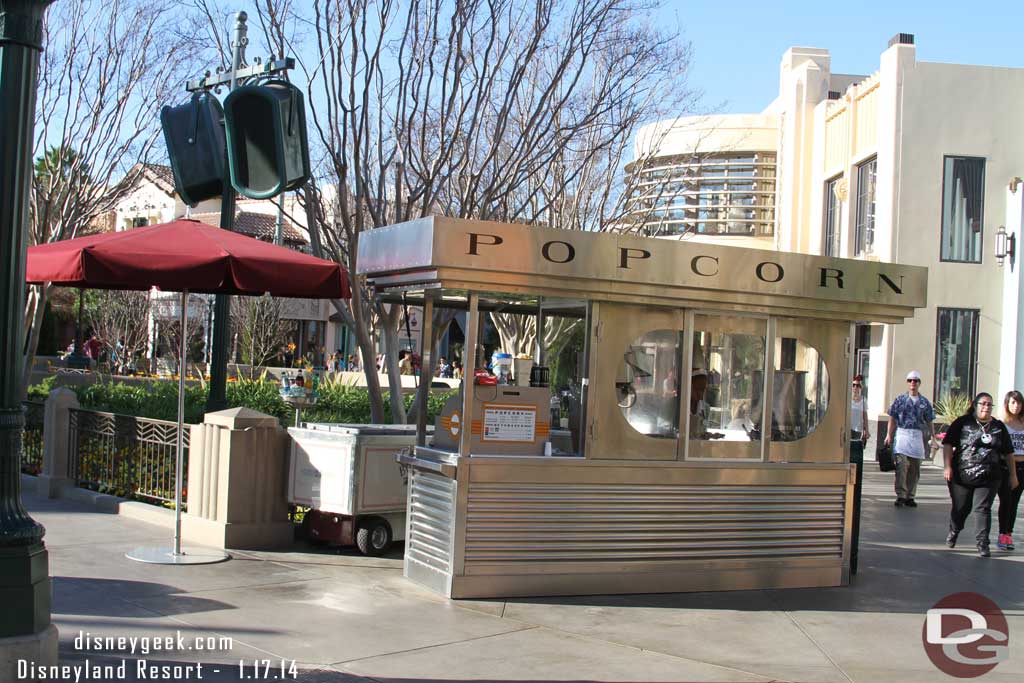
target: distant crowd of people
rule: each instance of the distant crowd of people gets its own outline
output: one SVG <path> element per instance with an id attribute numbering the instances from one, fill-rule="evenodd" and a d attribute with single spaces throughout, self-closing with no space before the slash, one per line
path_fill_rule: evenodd
<path id="1" fill-rule="evenodd" d="M 990 557 L 992 504 L 999 499 L 997 548 L 1008 551 L 1014 549 L 1013 532 L 1024 483 L 1024 397 L 1019 390 L 1007 392 L 999 405 L 988 392 L 977 392 L 965 414 L 954 420 L 941 437 L 945 477 L 951 501 L 951 509 L 946 541 L 947 547 L 954 548 L 972 510 L 975 517 L 975 546 L 980 557 Z M 931 403 L 921 392 L 921 374 L 915 370 L 906 375 L 907 390 L 894 399 L 888 410 L 889 418 L 884 445 L 891 448 L 895 461 L 895 507 L 917 508 L 916 495 L 922 461 L 925 457 L 925 443 L 932 443 L 935 414 Z M 868 436 L 868 425 L 860 393 L 863 377 L 854 378 L 854 425 L 858 425 L 864 441 Z M 1001 420 L 994 414 L 1001 407 Z"/>

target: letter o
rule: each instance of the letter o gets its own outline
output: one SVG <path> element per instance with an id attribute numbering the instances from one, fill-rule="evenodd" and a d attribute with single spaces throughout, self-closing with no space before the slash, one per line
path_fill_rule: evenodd
<path id="1" fill-rule="evenodd" d="M 542 247 L 542 256 L 548 261 L 561 264 L 571 262 L 575 257 L 575 248 L 569 243 L 564 241 L 554 240 L 543 243 L 545 244 Z M 556 244 L 564 245 L 566 248 L 566 258 L 561 261 L 551 257 L 551 246 Z"/>
<path id="2" fill-rule="evenodd" d="M 758 279 L 768 283 L 776 283 L 782 280 L 784 276 L 784 269 L 780 264 L 773 262 L 760 262 L 756 268 L 756 275 Z M 769 279 L 765 277 L 764 270 L 766 266 L 774 266 L 777 270 L 775 279 Z"/>

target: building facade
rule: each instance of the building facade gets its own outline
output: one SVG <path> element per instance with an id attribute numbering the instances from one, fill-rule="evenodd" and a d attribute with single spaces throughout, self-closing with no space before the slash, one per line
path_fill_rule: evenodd
<path id="1" fill-rule="evenodd" d="M 1019 234 L 1022 187 L 1013 188 L 1013 179 L 1024 174 L 1024 141 L 1017 118 L 1024 105 L 1024 69 L 924 62 L 917 59 L 913 36 L 898 33 L 881 54 L 877 70 L 869 75 L 833 74 L 827 49 L 793 47 L 785 53 L 780 63 L 779 95 L 760 116 L 774 118 L 776 167 L 773 246 L 780 250 L 919 265 L 929 267 L 928 305 L 903 325 L 859 325 L 853 343 L 855 369 L 867 376 L 869 412 L 883 413 L 894 395 L 905 390 L 905 375 L 911 368 L 922 372 L 924 394 L 936 398 L 955 393 L 971 395 L 982 390 L 997 393 L 1022 385 L 1024 360 L 1016 345 L 1020 336 L 1002 325 L 1022 326 L 1019 265 L 1009 260 L 1000 268 L 995 257 L 996 235 L 1002 225 L 1010 235 Z M 748 138 L 765 134 L 761 125 L 751 125 Z M 674 121 L 700 125 L 698 118 Z"/>

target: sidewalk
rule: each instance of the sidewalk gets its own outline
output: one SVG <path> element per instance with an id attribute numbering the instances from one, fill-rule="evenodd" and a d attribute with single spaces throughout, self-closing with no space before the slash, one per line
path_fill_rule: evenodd
<path id="1" fill-rule="evenodd" d="M 920 644 L 925 611 L 946 594 L 962 591 L 980 592 L 999 604 L 1009 620 L 1011 658 L 978 680 L 1010 683 L 1024 677 L 1024 547 L 1014 554 L 995 550 L 988 561 L 975 556 L 970 526 L 956 551 L 944 546 L 948 499 L 940 469 L 923 469 L 917 510 L 893 508 L 892 477 L 869 464 L 866 475 L 859 575 L 847 588 L 452 602 L 438 598 L 401 578 L 401 548 L 385 559 L 371 559 L 347 552 L 339 554 L 297 546 L 294 552 L 234 552 L 230 562 L 203 566 L 146 566 L 126 559 L 123 554 L 139 545 L 170 544 L 165 529 L 71 503 L 26 496 L 26 506 L 45 527 L 54 589 L 53 618 L 61 633 L 61 664 L 127 665 L 127 681 L 139 681 L 136 660 L 145 659 L 150 666 L 189 666 L 193 669 L 165 672 L 181 681 L 239 681 L 239 660 L 246 661 L 245 675 L 254 681 L 253 660 L 271 660 L 270 676 L 280 675 L 280 659 L 297 660 L 298 680 L 304 683 L 363 681 L 679 681 L 924 682 L 951 680 L 932 666 Z M 75 636 L 175 637 L 179 631 L 184 639 L 230 636 L 230 648 L 216 643 L 214 651 L 152 651 L 148 655 L 76 649 Z"/>

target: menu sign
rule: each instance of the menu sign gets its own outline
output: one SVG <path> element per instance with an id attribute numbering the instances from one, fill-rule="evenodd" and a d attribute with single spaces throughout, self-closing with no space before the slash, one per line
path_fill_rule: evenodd
<path id="1" fill-rule="evenodd" d="M 514 442 L 531 443 L 535 441 L 535 435 L 537 416 L 537 410 L 534 405 L 484 404 L 482 442 Z"/>

